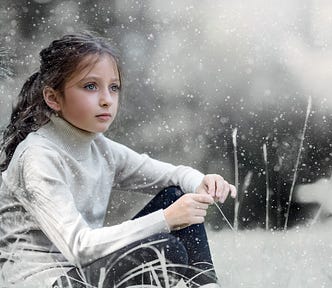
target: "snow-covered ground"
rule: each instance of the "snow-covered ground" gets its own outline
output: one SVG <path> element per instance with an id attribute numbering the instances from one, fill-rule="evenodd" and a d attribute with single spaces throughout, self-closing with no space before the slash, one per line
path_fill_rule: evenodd
<path id="1" fill-rule="evenodd" d="M 211 250 L 215 266 L 223 288 L 265 288 L 269 287 L 278 288 L 332 288 L 332 219 L 326 218 L 326 215 L 332 214 L 332 203 L 331 199 L 332 179 L 322 179 L 312 184 L 298 186 L 294 198 L 299 202 L 305 202 L 318 203 L 321 208 L 321 216 L 313 221 L 308 220 L 307 226 L 302 226 L 284 231 L 249 230 L 234 232 L 228 229 L 220 231 L 212 231 L 207 229 Z M 128 195 L 119 194 L 116 203 L 121 204 L 119 208 L 127 208 L 133 216 L 137 209 L 136 205 L 129 205 Z M 139 201 L 143 203 L 147 201 L 146 196 L 142 195 Z M 117 215 L 124 215 L 123 211 Z"/>
<path id="2" fill-rule="evenodd" d="M 258 230 L 234 232 L 227 230 L 216 232 L 208 230 L 211 249 L 217 272 L 220 278 L 223 288 L 236 288 L 240 287 L 251 288 L 264 288 L 268 287 L 289 288 L 323 288 L 332 287 L 332 219 L 328 216 L 332 214 L 332 179 L 321 179 L 312 184 L 300 185 L 296 188 L 295 197 L 296 201 L 306 203 L 317 203 L 321 207 L 315 218 L 308 222 L 306 226 L 302 226 L 285 231 L 270 231 Z"/>
<path id="3" fill-rule="evenodd" d="M 327 222 L 323 224 L 317 224 L 310 227 L 303 227 L 282 232 L 267 232 L 262 230 L 233 232 L 230 230 L 216 232 L 208 231 L 211 248 L 217 272 L 220 278 L 221 282 L 223 288 L 236 288 L 240 287 L 251 288 L 275 287 L 282 288 L 315 288 L 332 287 L 332 222 Z"/>

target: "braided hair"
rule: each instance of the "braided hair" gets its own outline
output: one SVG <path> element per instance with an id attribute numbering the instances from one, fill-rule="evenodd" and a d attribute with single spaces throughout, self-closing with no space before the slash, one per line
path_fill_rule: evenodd
<path id="1" fill-rule="evenodd" d="M 53 112 L 51 108 L 45 102 L 43 96 L 43 89 L 47 86 L 59 91 L 63 93 L 65 84 L 79 67 L 79 69 L 86 67 L 81 67 L 82 63 L 87 66 L 92 64 L 82 60 L 89 56 L 94 56 L 91 61 L 96 61 L 97 57 L 106 54 L 110 55 L 117 62 L 119 74 L 120 74 L 119 63 L 116 50 L 106 40 L 106 39 L 91 33 L 82 33 L 66 35 L 59 39 L 54 41 L 40 52 L 40 69 L 29 77 L 23 86 L 18 96 L 17 104 L 13 108 L 9 123 L 4 132 L 1 146 L 0 171 L 6 170 L 17 146 L 20 142 L 24 140 L 29 133 L 38 129 L 49 121 L 50 116 Z"/>

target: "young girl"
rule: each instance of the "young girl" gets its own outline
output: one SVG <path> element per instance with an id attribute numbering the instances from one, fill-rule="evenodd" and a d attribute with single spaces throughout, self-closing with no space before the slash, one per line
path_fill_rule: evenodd
<path id="1" fill-rule="evenodd" d="M 88 33 L 67 35 L 53 42 L 40 52 L 40 70 L 32 75 L 23 86 L 9 124 L 3 136 L 1 165 L 2 181 L 0 192 L 0 287 L 128 287 L 133 284 L 142 287 L 170 287 L 182 279 L 188 287 L 217 286 L 217 281 L 203 224 L 208 206 L 216 200 L 224 202 L 229 193 L 234 197 L 236 193 L 234 186 L 229 184 L 220 175 L 204 175 L 190 167 L 176 166 L 149 158 L 107 138 L 103 134 L 116 117 L 121 89 L 121 79 L 117 59 L 113 50 L 103 39 Z M 133 219 L 118 225 L 107 227 L 103 225 L 112 188 L 120 190 L 141 191 L 157 195 Z"/>

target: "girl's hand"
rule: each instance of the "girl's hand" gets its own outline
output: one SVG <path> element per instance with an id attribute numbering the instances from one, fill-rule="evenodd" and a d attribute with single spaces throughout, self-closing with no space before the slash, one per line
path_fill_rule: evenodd
<path id="1" fill-rule="evenodd" d="M 171 230 L 176 230 L 184 228 L 193 224 L 203 223 L 206 215 L 206 211 L 209 205 L 214 202 L 212 196 L 205 194 L 199 194 L 189 193 L 185 194 L 181 197 L 175 202 L 164 210 L 165 219 L 169 226 Z"/>
<path id="2" fill-rule="evenodd" d="M 235 186 L 230 184 L 225 180 L 224 180 L 222 176 L 215 174 L 207 174 L 203 179 L 200 185 L 196 188 L 196 193 L 201 194 L 207 194 L 212 196 L 215 201 L 219 201 L 222 203 L 224 203 L 230 191 L 232 197 L 235 198 L 237 193 Z"/>

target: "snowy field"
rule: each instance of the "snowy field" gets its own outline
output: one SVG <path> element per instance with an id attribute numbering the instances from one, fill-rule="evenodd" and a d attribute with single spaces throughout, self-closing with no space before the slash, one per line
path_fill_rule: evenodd
<path id="1" fill-rule="evenodd" d="M 280 231 L 248 230 L 233 232 L 229 229 L 218 231 L 212 231 L 207 224 L 207 230 L 212 254 L 218 275 L 223 288 L 308 288 L 332 288 L 332 221 L 322 215 L 314 224 L 308 220 L 308 225 L 290 229 L 286 232 Z M 332 201 L 330 195 L 332 188 L 332 180 L 322 179 L 311 185 L 299 185 L 295 199 L 300 202 L 315 202 L 320 204 L 324 211 L 323 215 L 332 213 Z M 123 216 L 129 217 L 135 214 L 138 207 L 128 201 L 128 195 L 118 194 L 116 203 L 123 203 L 118 208 L 126 210 L 112 216 L 121 215 L 117 221 L 121 221 Z M 147 202 L 146 195 L 140 195 L 136 202 Z"/>
<path id="2" fill-rule="evenodd" d="M 217 272 L 220 278 L 221 282 L 223 288 L 237 288 L 241 287 L 250 288 L 276 287 L 281 288 L 315 288 L 332 287 L 332 221 L 329 223 L 319 224 L 306 228 L 301 228 L 290 230 L 286 232 L 266 232 L 261 230 L 234 232 L 230 230 L 216 232 L 208 231 L 213 256 Z"/>

